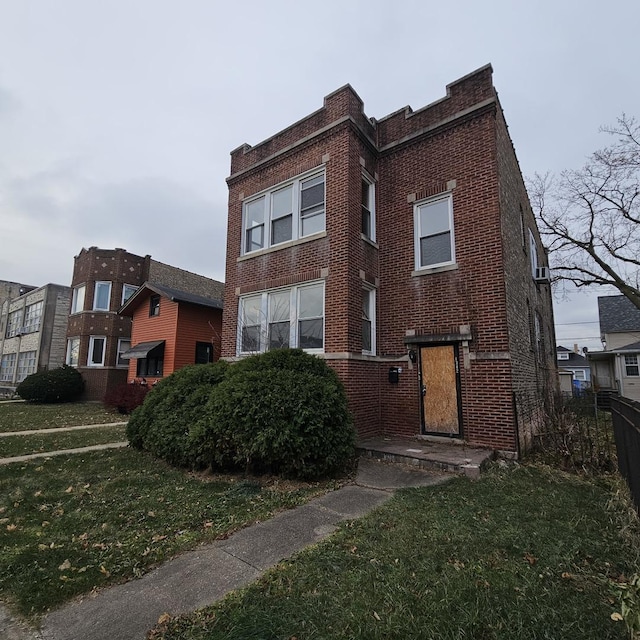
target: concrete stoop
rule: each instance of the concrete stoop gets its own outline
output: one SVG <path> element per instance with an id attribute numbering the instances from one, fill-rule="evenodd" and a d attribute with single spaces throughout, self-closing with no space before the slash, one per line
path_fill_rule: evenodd
<path id="1" fill-rule="evenodd" d="M 462 444 L 407 438 L 391 438 L 379 437 L 360 440 L 357 445 L 358 453 L 363 457 L 376 459 L 388 462 L 414 466 L 426 470 L 458 474 L 477 479 L 483 468 L 496 458 L 493 450 L 472 447 Z"/>

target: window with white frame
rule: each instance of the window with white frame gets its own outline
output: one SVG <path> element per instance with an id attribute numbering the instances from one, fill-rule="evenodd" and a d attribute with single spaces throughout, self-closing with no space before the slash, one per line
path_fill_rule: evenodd
<path id="1" fill-rule="evenodd" d="M 137 291 L 138 287 L 133 285 L 127 284 L 123 284 L 122 293 L 122 299 L 121 304 L 124 305 L 127 300 Z"/>
<path id="2" fill-rule="evenodd" d="M 415 263 L 416 270 L 443 266 L 455 263 L 452 198 L 451 193 L 414 204 Z"/>
<path id="3" fill-rule="evenodd" d="M 23 352 L 18 355 L 17 373 L 16 380 L 17 382 L 21 382 L 29 375 L 36 372 L 36 351 L 29 351 L 27 352 Z"/>
<path id="4" fill-rule="evenodd" d="M 0 381 L 7 382 L 12 382 L 15 369 L 16 361 L 16 353 L 11 353 L 9 354 L 5 354 L 0 361 Z"/>
<path id="5" fill-rule="evenodd" d="M 77 367 L 79 363 L 80 338 L 75 338 L 71 338 L 67 340 L 67 344 L 66 357 L 65 361 L 67 365 Z"/>
<path id="6" fill-rule="evenodd" d="M 584 381 L 586 380 L 586 374 L 584 369 L 573 369 L 572 372 L 575 380 Z"/>
<path id="7" fill-rule="evenodd" d="M 535 279 L 536 276 L 536 270 L 539 265 L 537 244 L 533 233 L 531 229 L 529 229 L 529 239 L 530 259 L 532 274 Z"/>
<path id="8" fill-rule="evenodd" d="M 624 356 L 625 368 L 625 373 L 627 377 L 637 377 L 640 375 L 640 371 L 637 354 L 633 354 Z"/>
<path id="9" fill-rule="evenodd" d="M 324 283 L 313 283 L 259 293 L 241 297 L 239 303 L 238 330 L 238 353 L 251 353 L 286 347 L 296 347 L 317 352 L 321 352 L 324 347 Z"/>
<path id="10" fill-rule="evenodd" d="M 122 339 L 118 339 L 116 366 L 128 368 L 129 364 L 129 360 L 122 358 L 122 354 L 129 350 L 131 347 L 131 339 Z"/>
<path id="11" fill-rule="evenodd" d="M 86 289 L 86 285 L 79 285 L 73 289 L 72 297 L 71 314 L 80 312 L 84 310 L 85 295 Z"/>
<path id="12" fill-rule="evenodd" d="M 324 170 L 301 177 L 263 193 L 246 201 L 243 206 L 242 253 L 245 254 L 311 235 L 325 230 L 325 177 Z"/>
<path id="13" fill-rule="evenodd" d="M 558 352 L 557 355 L 557 359 L 560 360 L 569 360 L 569 353 L 565 352 Z"/>
<path id="14" fill-rule="evenodd" d="M 22 320 L 22 309 L 19 309 L 8 314 L 8 318 L 6 332 L 6 337 L 9 338 L 15 336 L 20 332 Z"/>
<path id="15" fill-rule="evenodd" d="M 39 301 L 26 307 L 25 312 L 24 325 L 23 329 L 25 333 L 30 333 L 38 331 L 40 327 L 43 309 L 43 301 Z"/>
<path id="16" fill-rule="evenodd" d="M 375 291 L 372 289 L 363 289 L 362 333 L 362 352 L 368 354 L 375 354 Z"/>
<path id="17" fill-rule="evenodd" d="M 361 231 L 364 236 L 370 240 L 375 241 L 375 190 L 373 181 L 362 175 L 361 200 Z"/>
<path id="18" fill-rule="evenodd" d="M 89 341 L 89 347 L 87 365 L 91 367 L 99 367 L 104 366 L 106 341 L 106 337 L 102 336 L 90 336 Z"/>
<path id="19" fill-rule="evenodd" d="M 96 281 L 95 286 L 93 310 L 99 310 L 108 311 L 110 307 L 111 287 L 111 281 Z"/>

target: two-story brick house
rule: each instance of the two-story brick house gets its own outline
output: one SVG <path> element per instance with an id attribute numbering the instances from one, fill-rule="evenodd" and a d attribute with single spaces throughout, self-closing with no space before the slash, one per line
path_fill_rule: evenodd
<path id="1" fill-rule="evenodd" d="M 245 144 L 231 152 L 226 279 L 222 355 L 231 359 L 272 348 L 301 347 L 328 360 L 344 381 L 360 438 L 377 435 L 450 437 L 516 454 L 528 443 L 544 402 L 557 388 L 552 310 L 545 255 L 492 79 L 492 69 L 488 65 L 447 86 L 447 96 L 415 112 L 407 107 L 379 120 L 366 117 L 361 100 L 349 84 L 326 97 L 322 108 L 254 147 Z"/>

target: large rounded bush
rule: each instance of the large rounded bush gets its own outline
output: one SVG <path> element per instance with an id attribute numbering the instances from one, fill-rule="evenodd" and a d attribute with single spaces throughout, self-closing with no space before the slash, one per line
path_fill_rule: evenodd
<path id="1" fill-rule="evenodd" d="M 203 415 L 203 409 L 213 389 L 224 377 L 229 366 L 226 362 L 220 361 L 212 364 L 187 366 L 175 372 L 155 385 L 146 397 L 142 405 L 134 410 L 127 425 L 127 436 L 131 445 L 137 448 L 147 450 L 174 465 L 192 467 L 196 463 L 190 447 L 190 431 Z"/>
<path id="2" fill-rule="evenodd" d="M 354 455 L 355 434 L 343 386 L 335 372 L 322 360 L 298 350 L 281 350 L 252 357 L 230 368 L 230 375 L 213 390 L 206 407 L 204 419 L 199 422 L 192 434 L 196 459 L 201 463 L 226 468 L 231 463 L 256 471 L 267 471 L 298 478 L 311 478 L 323 476 L 344 468 Z"/>
<path id="3" fill-rule="evenodd" d="M 16 393 L 23 399 L 31 402 L 52 403 L 72 402 L 80 397 L 84 389 L 84 384 L 81 374 L 73 367 L 64 365 L 60 368 L 48 371 L 35 373 L 28 376 L 17 386 Z"/>

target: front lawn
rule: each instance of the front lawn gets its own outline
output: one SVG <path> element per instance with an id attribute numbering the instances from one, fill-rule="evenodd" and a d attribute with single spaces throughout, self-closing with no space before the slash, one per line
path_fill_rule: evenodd
<path id="1" fill-rule="evenodd" d="M 269 571 L 259 581 L 210 608 L 174 620 L 155 631 L 154 638 L 167 640 L 286 639 L 420 638 L 446 640 L 625 639 L 625 624 L 610 617 L 620 610 L 615 586 L 639 570 L 640 536 L 637 519 L 621 499 L 610 504 L 619 485 L 612 478 L 584 479 L 544 467 L 516 466 L 511 469 L 494 468 L 475 483 L 461 478 L 440 486 L 399 491 L 392 501 L 363 519 L 346 524 L 332 538 Z"/>
<path id="2" fill-rule="evenodd" d="M 202 542 L 211 541 L 257 520 L 265 519 L 278 510 L 303 503 L 331 485 L 256 481 L 243 481 L 232 476 L 208 477 L 181 472 L 148 455 L 128 448 L 49 458 L 28 463 L 13 463 L 0 469 L 0 598 L 22 615 L 35 616 L 93 588 L 127 580 L 146 572 L 150 567 Z"/>
<path id="3" fill-rule="evenodd" d="M 126 421 L 126 417 L 116 413 L 106 410 L 100 403 L 75 403 L 47 404 L 17 403 L 0 403 L 0 432 L 4 432 L 61 427 L 109 423 Z"/>
<path id="4" fill-rule="evenodd" d="M 116 426 L 99 427 L 52 433 L 26 433 L 22 435 L 0 437 L 0 458 L 25 455 L 33 453 L 50 452 L 54 451 L 88 446 L 92 445 L 127 441 L 125 424 Z"/>

